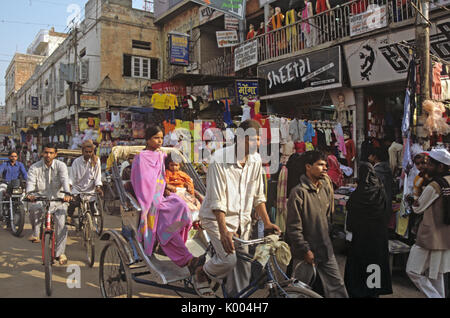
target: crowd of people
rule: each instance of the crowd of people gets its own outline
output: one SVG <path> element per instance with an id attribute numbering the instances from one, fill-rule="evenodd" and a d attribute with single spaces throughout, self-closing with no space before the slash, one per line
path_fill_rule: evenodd
<path id="1" fill-rule="evenodd" d="M 131 188 L 142 209 L 138 234 L 146 255 L 154 254 L 156 243 L 177 266 L 188 268 L 193 278 L 195 289 L 201 297 L 215 298 L 214 284 L 224 283 L 227 296 L 236 295 L 250 283 L 251 265 L 235 257 L 238 250 L 246 252 L 246 248 L 234 246 L 233 236 L 250 239 L 254 217 L 261 219 L 265 229 L 281 234 L 279 226 L 273 223 L 267 212 L 263 165 L 258 151 L 260 143 L 259 130 L 261 126 L 256 120 L 246 120 L 239 126 L 247 132 L 243 143 L 235 142 L 215 151 L 208 162 L 206 196 L 198 197 L 191 178 L 181 171 L 178 161 L 161 150 L 164 136 L 162 128 L 150 126 L 145 133 L 146 148 L 138 154 L 128 157 L 121 169 L 122 178 Z M 377 142 L 364 149 L 358 171 L 357 185 L 347 204 L 347 228 L 353 235 L 345 266 L 345 275 L 341 276 L 330 236 L 329 216 L 334 212 L 334 191 L 337 186 L 329 176 L 334 160 L 331 153 L 318 150 L 292 155 L 287 165 L 288 170 L 294 167 L 295 173 L 289 173 L 286 224 L 284 239 L 289 244 L 292 255 L 291 270 L 302 262 L 315 267 L 319 275 L 324 296 L 332 298 L 363 297 L 375 297 L 392 293 L 391 271 L 389 266 L 388 225 L 392 212 L 393 174 L 389 165 L 392 142 Z M 450 271 L 450 153 L 444 149 L 434 149 L 413 156 L 416 173 L 413 182 L 413 192 L 407 199 L 411 212 L 416 216 L 416 237 L 407 263 L 406 272 L 413 282 L 427 297 L 445 298 L 444 274 Z M 64 199 L 64 203 L 55 205 L 56 257 L 60 264 L 67 264 L 65 249 L 67 237 L 66 216 L 71 217 L 79 201 L 73 199 L 79 192 L 102 193 L 101 169 L 93 141 L 85 141 L 82 146 L 82 155 L 73 162 L 70 171 L 64 162 L 57 160 L 58 150 L 54 144 L 44 144 L 40 160 L 30 166 L 28 173 L 16 150 L 9 153 L 9 160 L 0 166 L 4 182 L 20 178 L 27 181 L 27 197 L 32 203 L 29 207 L 32 229 L 31 242 L 40 242 L 39 233 L 43 210 L 42 204 L 35 202 L 36 196 Z M 205 255 L 194 257 L 185 245 L 193 222 L 192 213 L 198 211 L 203 228 L 210 238 L 215 253 L 207 262 Z M 380 271 L 379 284 L 371 285 L 367 282 L 374 265 Z"/>

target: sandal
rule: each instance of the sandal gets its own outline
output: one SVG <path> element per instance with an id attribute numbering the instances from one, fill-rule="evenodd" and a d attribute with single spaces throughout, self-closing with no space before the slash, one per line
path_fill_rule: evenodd
<path id="1" fill-rule="evenodd" d="M 208 279 L 206 281 L 200 282 L 198 280 L 198 275 L 196 272 L 192 277 L 192 282 L 195 290 L 198 295 L 202 298 L 216 298 L 216 296 L 213 290 L 210 285 L 210 283 Z"/>
<path id="2" fill-rule="evenodd" d="M 194 257 L 191 262 L 188 266 L 188 269 L 191 275 L 194 275 L 197 268 L 204 265 L 206 261 L 206 254 L 204 254 L 199 257 Z"/>

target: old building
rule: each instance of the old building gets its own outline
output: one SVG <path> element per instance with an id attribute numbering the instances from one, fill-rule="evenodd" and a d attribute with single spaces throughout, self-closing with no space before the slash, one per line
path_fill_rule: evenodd
<path id="1" fill-rule="evenodd" d="M 160 79 L 161 53 L 158 29 L 153 25 L 153 14 L 145 11 L 133 9 L 131 0 L 111 0 L 107 2 L 96 0 L 89 0 L 85 7 L 85 18 L 36 70 L 31 77 L 16 94 L 17 111 L 27 113 L 19 128 L 28 128 L 28 123 L 40 128 L 39 134 L 34 133 L 34 137 L 38 135 L 50 140 L 68 143 L 78 129 L 78 118 L 93 116 L 110 109 L 134 106 L 148 106 L 150 101 L 147 89 L 152 82 Z M 43 53 L 51 48 L 41 45 L 37 42 L 29 47 Z"/>

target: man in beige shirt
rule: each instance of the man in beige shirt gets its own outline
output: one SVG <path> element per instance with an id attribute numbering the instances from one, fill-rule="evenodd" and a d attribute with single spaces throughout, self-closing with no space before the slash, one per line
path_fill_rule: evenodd
<path id="1" fill-rule="evenodd" d="M 248 252 L 246 248 L 239 247 L 235 248 L 232 238 L 238 236 L 245 240 L 249 240 L 251 229 L 251 212 L 254 207 L 257 216 L 261 218 L 267 230 L 281 231 L 276 225 L 272 224 L 268 216 L 265 205 L 266 199 L 264 191 L 263 173 L 261 157 L 256 151 L 259 145 L 259 123 L 253 120 L 241 122 L 240 128 L 247 134 L 243 139 L 238 137 L 235 145 L 217 150 L 211 159 L 207 175 L 207 192 L 200 211 L 200 217 L 203 228 L 207 231 L 216 253 L 206 264 L 197 268 L 194 275 L 194 284 L 199 295 L 203 297 L 215 297 L 209 285 L 209 279 L 220 283 L 226 278 L 225 289 L 228 297 L 237 297 L 239 292 L 249 284 L 251 272 L 251 263 L 242 261 L 236 257 L 236 251 Z"/>

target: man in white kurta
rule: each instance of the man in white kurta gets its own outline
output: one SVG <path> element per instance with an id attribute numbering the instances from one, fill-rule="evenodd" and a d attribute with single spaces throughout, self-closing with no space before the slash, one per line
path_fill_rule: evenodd
<path id="1" fill-rule="evenodd" d="M 95 147 L 91 140 L 83 142 L 82 149 L 83 155 L 74 160 L 69 171 L 70 181 L 69 181 L 72 188 L 72 194 L 75 195 L 82 193 L 87 193 L 94 194 L 97 192 L 102 195 L 101 185 L 102 187 L 101 172 L 101 166 L 100 159 L 96 156 L 94 156 L 95 151 Z M 79 201 L 75 201 L 70 204 L 68 211 L 68 216 L 72 217 L 75 207 L 79 206 Z M 96 215 L 98 212 L 94 203 L 95 199 L 95 195 L 90 197 L 91 205 L 91 209 Z"/>
<path id="2" fill-rule="evenodd" d="M 449 213 L 449 207 L 444 204 L 442 197 L 442 190 L 437 182 L 432 181 L 424 190 L 413 209 L 415 213 L 425 213 L 417 234 L 416 243 L 412 246 L 408 260 L 406 271 L 409 277 L 422 292 L 429 298 L 445 298 L 445 291 L 443 274 L 450 271 L 450 226 L 443 223 L 444 217 L 444 213 Z M 443 177 L 450 184 L 449 166 L 450 168 L 450 153 L 444 149 L 438 149 L 430 151 L 427 167 L 428 174 L 433 177 Z"/>
<path id="3" fill-rule="evenodd" d="M 264 189 L 262 161 L 260 155 L 254 151 L 259 145 L 259 135 L 245 136 L 245 155 L 241 156 L 237 146 L 235 145 L 217 150 L 211 159 L 207 175 L 207 191 L 200 212 L 200 217 L 203 228 L 207 231 L 216 253 L 200 270 L 210 279 L 220 282 L 227 277 L 225 288 L 229 297 L 234 297 L 249 284 L 251 272 L 251 263 L 242 261 L 236 257 L 236 251 L 248 252 L 245 248 L 234 247 L 232 237 L 236 235 L 245 240 L 249 239 L 251 232 L 251 214 L 254 207 L 257 214 L 263 221 L 266 229 L 272 229 L 276 231 L 280 231 L 276 225 L 272 224 L 268 216 L 265 206 L 266 199 Z M 250 120 L 242 123 L 240 127 L 245 130 L 253 127 L 259 133 L 259 125 L 256 121 Z"/>

